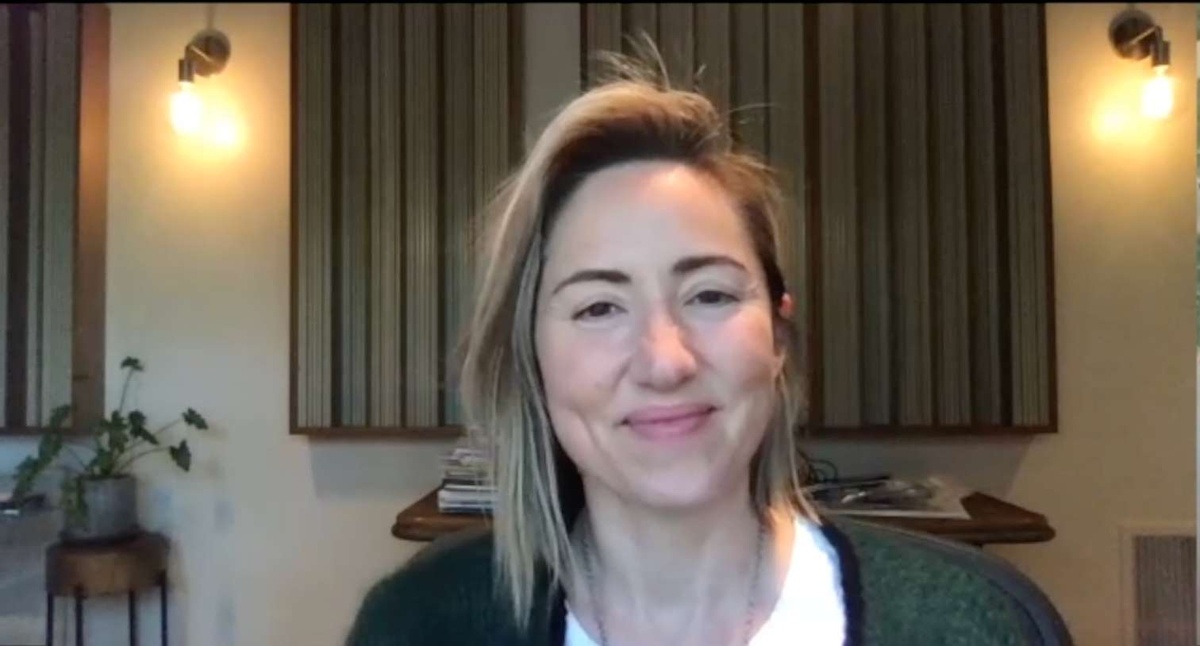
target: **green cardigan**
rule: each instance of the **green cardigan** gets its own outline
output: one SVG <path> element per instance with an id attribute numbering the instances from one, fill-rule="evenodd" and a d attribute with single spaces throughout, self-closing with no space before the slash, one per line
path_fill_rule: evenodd
<path id="1" fill-rule="evenodd" d="M 847 644 L 879 646 L 1008 646 L 1070 643 L 1061 619 L 1037 589 L 1012 568 L 981 551 L 916 534 L 859 522 L 825 519 L 822 529 L 839 555 L 848 628 Z M 490 533 L 472 530 L 438 540 L 393 573 L 376 583 L 366 595 L 346 642 L 347 646 L 470 645 L 559 646 L 564 642 L 565 610 L 561 588 L 551 589 L 543 572 L 529 628 L 523 632 L 517 629 L 492 584 L 492 543 Z"/>

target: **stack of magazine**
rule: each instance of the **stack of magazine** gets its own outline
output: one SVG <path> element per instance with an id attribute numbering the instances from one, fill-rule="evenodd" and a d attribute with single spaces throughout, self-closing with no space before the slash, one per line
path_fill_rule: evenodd
<path id="1" fill-rule="evenodd" d="M 457 442 L 451 451 L 442 457 L 443 483 L 437 494 L 439 512 L 445 513 L 491 513 L 495 500 L 495 489 L 491 477 L 491 461 L 490 448 L 473 439 L 464 438 Z"/>

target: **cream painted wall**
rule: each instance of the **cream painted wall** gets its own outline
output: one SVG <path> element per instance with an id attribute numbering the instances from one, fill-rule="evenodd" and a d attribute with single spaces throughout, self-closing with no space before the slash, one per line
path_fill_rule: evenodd
<path id="1" fill-rule="evenodd" d="M 217 24 L 233 41 L 233 59 L 216 84 L 235 100 L 246 125 L 245 147 L 235 156 L 181 146 L 164 121 L 180 48 L 204 23 L 204 5 L 114 5 L 113 32 L 108 314 L 110 381 L 115 384 L 120 358 L 135 353 L 148 363 L 143 387 L 134 395 L 154 421 L 191 405 L 208 414 L 215 430 L 194 444 L 195 470 L 183 477 L 163 463 L 144 467 L 141 503 L 147 524 L 170 534 L 177 547 L 171 562 L 173 643 L 197 646 L 338 644 L 367 586 L 415 550 L 387 533 L 393 514 L 437 483 L 436 459 L 446 443 L 316 442 L 287 436 L 288 304 L 288 8 L 284 5 L 218 5 Z M 845 472 L 886 467 L 901 473 L 938 470 L 1046 513 L 1060 533 L 1051 544 L 999 549 L 1042 584 L 1066 615 L 1081 645 L 1118 645 L 1117 528 L 1124 521 L 1185 521 L 1195 519 L 1195 383 L 1193 353 L 1194 96 L 1184 92 L 1172 121 L 1105 138 L 1091 130 L 1097 107 L 1127 94 L 1147 70 L 1114 58 L 1103 36 L 1109 20 L 1123 5 L 1050 5 L 1048 13 L 1062 432 L 1056 436 L 1024 440 L 821 443 L 813 453 L 838 460 Z M 527 138 L 544 122 L 542 115 L 574 93 L 578 63 L 569 26 L 577 24 L 578 4 L 528 5 L 527 98 L 531 108 Z M 1177 43 L 1174 63 L 1185 80 L 1193 73 L 1194 6 L 1145 5 Z M 126 642 L 121 604 L 94 601 L 87 620 L 99 646 Z M 0 470 L 9 469 L 29 448 L 28 442 L 0 446 Z M 143 641 L 158 630 L 149 599 L 143 609 Z"/>

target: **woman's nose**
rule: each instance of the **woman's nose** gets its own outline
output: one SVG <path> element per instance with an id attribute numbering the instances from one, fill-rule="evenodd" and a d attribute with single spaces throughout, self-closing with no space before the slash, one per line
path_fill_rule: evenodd
<path id="1" fill-rule="evenodd" d="M 686 332 L 670 315 L 662 314 L 652 316 L 647 320 L 635 361 L 635 373 L 638 380 L 644 386 L 659 390 L 670 389 L 686 382 L 695 375 L 697 368 L 696 356 L 689 346 Z"/>

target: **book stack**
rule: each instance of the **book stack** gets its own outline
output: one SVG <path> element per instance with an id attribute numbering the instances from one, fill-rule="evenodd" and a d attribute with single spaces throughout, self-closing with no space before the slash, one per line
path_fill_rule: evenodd
<path id="1" fill-rule="evenodd" d="M 495 488 L 491 479 L 491 465 L 492 459 L 488 447 L 480 445 L 464 437 L 458 441 L 450 452 L 442 457 L 443 481 L 437 495 L 439 511 L 443 513 L 491 513 L 495 502 Z"/>

